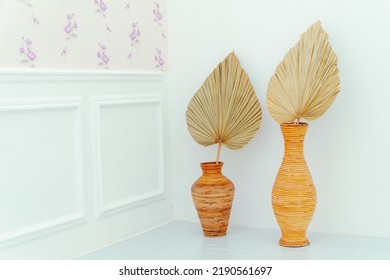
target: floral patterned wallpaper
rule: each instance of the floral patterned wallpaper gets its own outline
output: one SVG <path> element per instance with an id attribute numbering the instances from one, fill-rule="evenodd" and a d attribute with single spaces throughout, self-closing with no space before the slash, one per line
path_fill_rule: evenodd
<path id="1" fill-rule="evenodd" d="M 166 0 L 4 0 L 0 0 L 0 67 L 25 67 L 87 69 L 111 69 L 120 70 L 124 69 L 151 70 L 167 70 L 167 57 L 168 59 Z"/>

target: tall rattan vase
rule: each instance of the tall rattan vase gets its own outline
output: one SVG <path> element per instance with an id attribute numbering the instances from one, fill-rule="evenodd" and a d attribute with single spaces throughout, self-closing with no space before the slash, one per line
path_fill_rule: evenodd
<path id="1" fill-rule="evenodd" d="M 201 224 L 203 231 L 205 237 L 218 237 L 225 236 L 227 232 L 232 205 L 234 197 L 234 193 L 235 189 L 233 183 L 226 177 L 222 173 L 223 162 L 206 162 L 201 163 L 202 175 L 192 186 L 192 196 Z"/>
<path id="2" fill-rule="evenodd" d="M 286 247 L 300 247 L 310 245 L 309 241 L 306 236 L 306 232 L 315 210 L 316 204 L 316 190 L 309 170 L 304 157 L 303 145 L 308 125 L 307 123 L 281 123 L 281 128 L 284 139 L 284 155 L 283 160 L 275 181 L 272 192 L 272 202 L 274 213 L 281 230 L 282 234 L 279 244 Z"/>

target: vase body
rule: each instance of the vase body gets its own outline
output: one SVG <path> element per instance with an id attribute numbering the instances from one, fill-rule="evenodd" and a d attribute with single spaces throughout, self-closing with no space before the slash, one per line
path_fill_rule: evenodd
<path id="1" fill-rule="evenodd" d="M 279 244 L 286 247 L 300 247 L 310 245 L 309 241 L 306 236 L 306 232 L 315 210 L 316 204 L 316 192 L 315 187 L 304 157 L 303 146 L 308 124 L 306 123 L 281 123 L 281 129 L 284 140 L 284 157 L 276 178 L 272 191 L 272 204 L 275 216 L 281 230 L 282 234 Z"/>
<path id="2" fill-rule="evenodd" d="M 207 237 L 218 237 L 225 236 L 228 228 L 230 215 L 233 201 L 235 188 L 232 182 L 222 174 L 222 170 L 223 162 L 206 162 L 201 163 L 202 175 L 192 186 L 191 190 L 193 201 L 199 217 L 204 235 Z"/>

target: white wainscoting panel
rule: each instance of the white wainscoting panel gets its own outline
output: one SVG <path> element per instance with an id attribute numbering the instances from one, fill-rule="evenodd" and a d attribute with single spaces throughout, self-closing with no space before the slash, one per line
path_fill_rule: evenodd
<path id="1" fill-rule="evenodd" d="M 92 136 L 95 149 L 95 181 L 98 187 L 97 199 L 98 215 L 100 217 L 147 203 L 164 197 L 163 163 L 162 152 L 162 127 L 161 94 L 149 94 L 147 95 L 117 96 L 112 97 L 107 96 L 92 98 L 94 129 Z"/>
<path id="2" fill-rule="evenodd" d="M 84 212 L 83 193 L 83 176 L 81 152 L 80 115 L 80 98 L 33 99 L 0 100 L 0 168 L 1 172 L 0 181 L 0 197 L 3 198 L 0 204 L 0 246 L 11 245 L 62 228 L 67 225 L 78 223 L 83 220 Z"/>
<path id="3" fill-rule="evenodd" d="M 0 69 L 0 259 L 71 259 L 128 238 L 172 221 L 172 204 L 169 188 L 164 188 L 163 137 L 164 94 L 166 85 L 163 73 L 158 71 L 104 71 L 37 69 Z"/>

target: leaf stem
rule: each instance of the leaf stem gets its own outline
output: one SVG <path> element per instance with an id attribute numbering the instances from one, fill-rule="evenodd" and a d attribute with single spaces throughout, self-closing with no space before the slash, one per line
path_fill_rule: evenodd
<path id="1" fill-rule="evenodd" d="M 222 145 L 221 142 L 218 142 L 217 158 L 216 161 L 217 165 L 219 163 L 220 155 Z"/>

